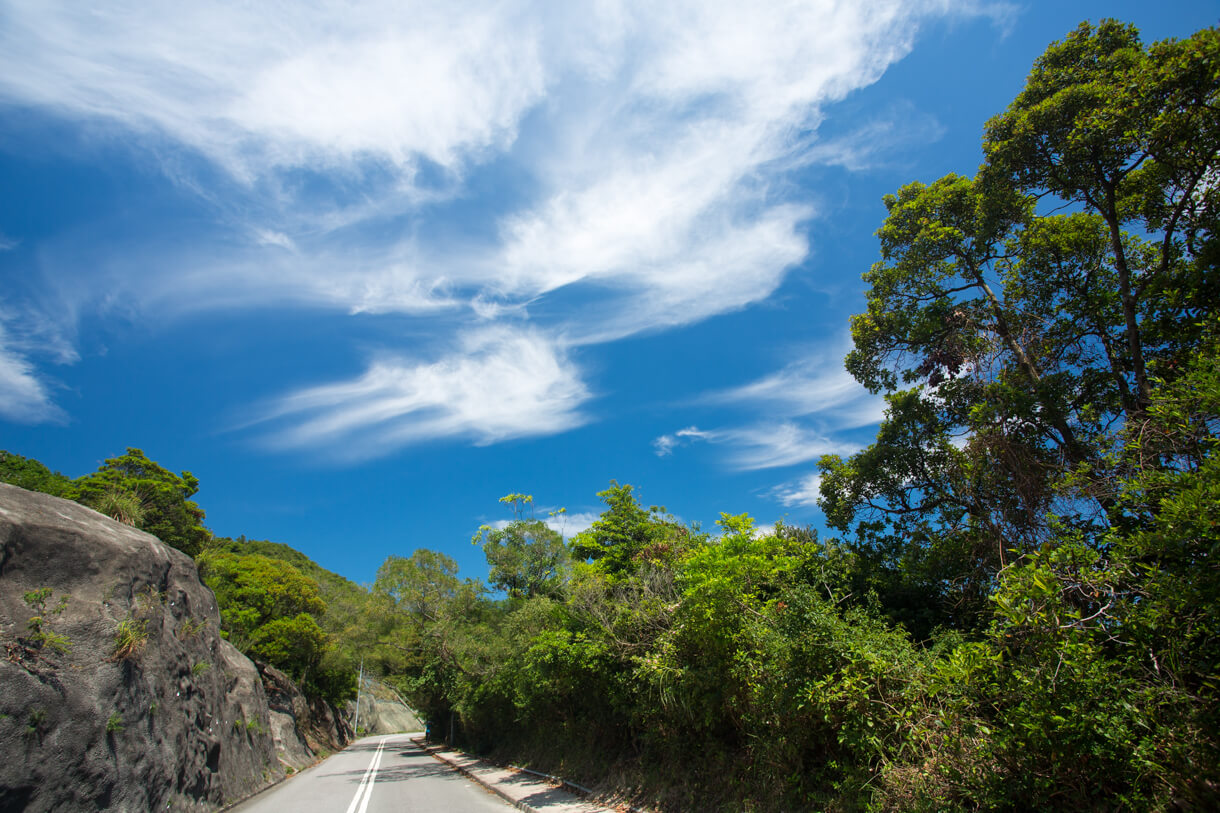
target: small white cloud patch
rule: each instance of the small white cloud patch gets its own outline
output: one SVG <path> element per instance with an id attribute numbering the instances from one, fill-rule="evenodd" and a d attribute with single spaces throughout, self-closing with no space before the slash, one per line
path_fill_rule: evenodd
<path id="1" fill-rule="evenodd" d="M 64 412 L 52 402 L 45 384 L 36 374 L 33 366 L 21 352 L 9 345 L 4 327 L 0 322 L 0 417 L 20 424 L 59 423 L 66 419 Z"/>
<path id="2" fill-rule="evenodd" d="M 707 434 L 694 425 L 677 431 L 672 434 L 668 434 L 657 437 L 653 442 L 654 450 L 658 457 L 663 457 L 671 455 L 674 449 L 689 440 L 709 439 Z"/>
<path id="3" fill-rule="evenodd" d="M 727 461 L 734 469 L 753 470 L 788 466 L 808 461 L 826 454 L 840 454 L 853 452 L 858 447 L 831 439 L 813 430 L 788 421 L 775 423 L 762 423 L 726 429 L 702 430 L 692 426 L 669 435 L 662 435 L 652 442 L 658 456 L 668 455 L 685 441 L 703 441 L 728 447 Z"/>
<path id="4" fill-rule="evenodd" d="M 547 517 L 544 521 L 548 526 L 568 539 L 590 528 L 594 522 L 600 518 L 599 514 L 590 512 L 557 513 Z"/>
<path id="5" fill-rule="evenodd" d="M 770 491 L 769 495 L 787 507 L 816 507 L 820 494 L 819 490 L 821 481 L 820 473 L 815 472 L 797 480 L 778 486 Z"/>

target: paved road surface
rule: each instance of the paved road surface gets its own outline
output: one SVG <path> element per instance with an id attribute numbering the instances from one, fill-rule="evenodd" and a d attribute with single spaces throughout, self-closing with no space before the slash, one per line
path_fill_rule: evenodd
<path id="1" fill-rule="evenodd" d="M 233 808 L 234 813 L 427 813 L 504 813 L 514 809 L 498 797 L 439 762 L 412 742 L 406 734 L 366 738 L 263 793 Z"/>

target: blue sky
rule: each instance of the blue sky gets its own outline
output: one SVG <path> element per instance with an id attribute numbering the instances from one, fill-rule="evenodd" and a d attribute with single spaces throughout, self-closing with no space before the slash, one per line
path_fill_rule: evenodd
<path id="1" fill-rule="evenodd" d="M 469 539 L 481 523 L 506 519 L 497 497 L 532 492 L 541 512 L 566 506 L 566 533 L 588 524 L 610 479 L 638 486 L 642 500 L 710 529 L 721 511 L 817 526 L 815 459 L 867 445 L 883 407 L 843 372 L 848 317 L 864 308 L 861 275 L 875 259 L 883 196 L 905 183 L 977 168 L 982 124 L 1016 95 L 1034 58 L 1081 21 L 1111 16 L 1137 24 L 1148 42 L 1217 24 L 1212 2 L 925 2 L 681 3 L 189 3 L 109 2 L 84 12 L 78 3 L 4 1 L 0 13 L 0 446 L 77 477 L 131 445 L 201 480 L 199 499 L 214 533 L 284 541 L 355 581 L 370 582 L 383 558 L 425 546 L 452 554 L 468 576 L 487 568 Z"/>

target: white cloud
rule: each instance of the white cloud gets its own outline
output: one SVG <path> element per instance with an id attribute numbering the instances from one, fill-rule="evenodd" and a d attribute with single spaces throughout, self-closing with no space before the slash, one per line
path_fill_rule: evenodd
<path id="1" fill-rule="evenodd" d="M 776 527 L 774 523 L 765 523 L 767 524 L 756 525 L 753 531 L 753 537 L 757 539 L 762 539 L 774 535 Z"/>
<path id="2" fill-rule="evenodd" d="M 359 378 L 305 389 L 282 398 L 257 421 L 281 424 L 271 437 L 274 445 L 285 448 L 327 448 L 340 458 L 361 459 L 384 455 L 404 446 L 439 438 L 468 438 L 481 445 L 512 438 L 556 434 L 586 422 L 579 408 L 590 396 L 575 365 L 553 341 L 533 331 L 490 328 L 467 335 L 451 355 L 433 362 L 388 358 L 375 361 Z"/>
<path id="3" fill-rule="evenodd" d="M 0 87 L 5 96 L 79 116 L 109 119 L 129 129 L 163 134 L 205 154 L 237 176 L 249 181 L 275 167 L 350 165 L 382 160 L 411 171 L 421 157 L 455 172 L 482 150 L 510 143 L 523 111 L 537 101 L 544 87 L 538 37 L 515 4 L 361 2 L 149 4 L 132 0 L 117 0 L 83 10 L 74 4 L 40 1 L 11 3 L 0 38 Z"/>
<path id="4" fill-rule="evenodd" d="M 255 228 L 254 235 L 257 243 L 262 245 L 275 246 L 289 250 L 296 250 L 296 243 L 285 233 L 265 228 Z"/>
<path id="5" fill-rule="evenodd" d="M 836 343 L 836 350 L 829 352 L 812 351 L 808 358 L 796 361 L 776 372 L 740 387 L 712 394 L 708 400 L 714 402 L 750 403 L 771 414 L 784 417 L 813 416 L 823 424 L 836 430 L 841 430 L 872 425 L 880 422 L 884 414 L 885 403 L 882 397 L 870 393 L 846 371 L 841 360 L 846 353 L 847 342 Z"/>
<path id="6" fill-rule="evenodd" d="M 764 299 L 809 249 L 797 225 L 812 214 L 807 201 L 789 203 L 773 193 L 778 174 L 806 153 L 833 164 L 861 146 L 811 149 L 823 106 L 874 80 L 909 49 L 919 20 L 951 11 L 943 2 L 779 3 L 767 8 L 724 2 L 646 3 L 627 0 L 565 10 L 534 2 L 238 4 L 199 3 L 179 8 L 118 0 L 82 12 L 74 5 L 42 1 L 12 3 L 0 34 L 0 100 L 49 108 L 65 116 L 106 120 L 199 151 L 248 184 L 257 204 L 242 210 L 275 222 L 282 213 L 328 212 L 323 231 L 403 213 L 403 197 L 429 199 L 437 184 L 459 195 L 463 178 L 478 166 L 507 157 L 535 183 L 534 193 L 499 216 L 501 240 L 462 269 L 443 262 L 445 280 L 474 297 L 526 299 L 584 280 L 627 294 L 604 330 L 590 330 L 589 341 L 696 320 Z M 280 248 L 299 242 L 291 221 L 252 224 L 261 242 Z M 390 262 L 371 269 L 373 288 L 397 288 L 401 270 Z M 434 269 L 421 269 L 412 284 L 430 290 L 440 281 Z M 266 271 L 267 284 L 288 288 L 293 276 Z M 322 183 L 303 183 L 297 170 L 318 173 Z M 379 252 L 394 253 L 399 243 L 383 237 Z M 343 308 L 349 297 L 342 287 L 333 293 Z M 455 247 L 432 246 L 447 259 Z"/>
<path id="7" fill-rule="evenodd" d="M 907 147 L 935 142 L 944 135 L 945 129 L 935 118 L 916 109 L 907 102 L 894 105 L 891 109 L 842 136 L 813 143 L 796 159 L 800 164 L 819 164 L 839 166 L 853 172 L 865 171 L 894 160 Z"/>
<path id="8" fill-rule="evenodd" d="M 158 245 L 144 251 L 132 249 L 126 255 L 92 265 L 93 278 L 110 281 L 108 298 L 138 307 L 152 319 L 166 320 L 201 311 L 232 311 L 255 307 L 328 309 L 350 313 L 423 315 L 462 310 L 469 305 L 446 276 L 426 272 L 430 262 L 407 243 L 389 250 L 343 245 L 325 246 L 301 245 L 282 232 L 260 231 L 250 234 L 251 245 L 225 246 L 204 254 L 191 254 L 167 263 L 162 252 L 175 250 Z M 59 252 L 56 259 L 66 266 L 85 267 L 89 246 L 81 245 Z M 155 272 L 167 264 L 175 269 L 173 276 Z"/>
<path id="9" fill-rule="evenodd" d="M 672 435 L 662 435 L 653 440 L 654 451 L 658 457 L 665 457 L 671 455 L 674 447 L 677 445 L 677 439 Z"/>
<path id="10" fill-rule="evenodd" d="M 576 512 L 570 513 L 565 511 L 550 513 L 544 517 L 538 517 L 550 528 L 568 539 L 590 528 L 592 524 L 600 518 L 600 514 L 589 512 Z M 511 524 L 512 520 L 502 519 L 487 523 L 489 527 L 499 530 L 503 530 Z"/>
<path id="11" fill-rule="evenodd" d="M 549 516 L 544 520 L 549 527 L 558 532 L 568 539 L 590 528 L 594 522 L 600 518 L 600 514 L 592 512 L 567 512 Z"/>
<path id="12" fill-rule="evenodd" d="M 782 422 L 774 424 L 763 424 L 726 430 L 716 433 L 709 439 L 715 442 L 728 442 L 733 446 L 728 458 L 730 464 L 742 469 L 757 469 L 789 466 L 815 459 L 825 454 L 848 453 L 858 448 L 852 444 L 837 441 L 821 433 L 791 422 Z"/>
<path id="13" fill-rule="evenodd" d="M 471 437 L 477 442 L 558 431 L 582 422 L 576 410 L 589 394 L 553 335 L 570 348 L 698 321 L 763 301 L 811 251 L 802 224 L 817 215 L 809 196 L 786 183 L 791 168 L 815 162 L 861 168 L 871 160 L 870 143 L 891 144 L 896 134 L 882 124 L 858 130 L 855 138 L 819 142 L 818 127 L 829 105 L 872 82 L 910 50 L 921 21 L 934 16 L 989 13 L 973 0 L 823 0 L 745 4 L 723 0 L 605 0 L 591 5 L 543 3 L 539 0 L 407 2 L 397 0 L 163 4 L 118 0 L 88 7 L 51 0 L 11 0 L 0 28 L 0 106 L 36 108 L 68 120 L 107 123 L 176 181 L 216 207 L 219 236 L 83 248 L 47 273 L 72 289 L 73 315 L 112 306 L 170 319 L 184 311 L 262 306 L 335 308 L 354 313 L 419 315 L 463 310 L 527 353 L 533 372 L 517 382 L 501 381 L 499 372 L 527 373 L 527 361 L 513 361 L 462 326 L 452 356 L 432 364 L 383 358 L 352 380 L 285 396 L 277 442 L 287 446 L 355 444 L 361 456 L 427 437 Z M 750 469 L 805 459 L 793 444 L 835 447 L 822 433 L 788 422 L 736 432 L 734 465 Z M 468 211 L 458 229 L 434 204 L 460 201 L 489 186 L 496 194 Z M 459 378 L 486 372 L 508 399 L 477 399 Z M 224 176 L 194 168 L 201 155 Z M 512 183 L 493 174 L 508 166 Z"/>
<path id="14" fill-rule="evenodd" d="M 671 455 L 674 449 L 682 444 L 688 439 L 709 439 L 708 434 L 700 430 L 694 425 L 669 434 L 660 436 L 653 441 L 654 450 L 658 457 L 663 457 Z"/>
<path id="15" fill-rule="evenodd" d="M 706 405 L 743 405 L 763 416 L 740 426 L 703 431 L 694 426 L 656 438 L 652 443 L 658 456 L 667 456 L 687 441 L 702 440 L 726 446 L 725 460 L 732 466 L 742 469 L 756 469 L 788 466 L 815 459 L 825 454 L 851 454 L 860 447 L 842 438 L 843 432 L 879 423 L 884 415 L 885 403 L 883 398 L 871 394 L 848 374 L 840 360 L 846 352 L 848 341 L 844 337 L 828 348 L 810 348 L 804 357 L 771 374 L 741 386 L 709 394 L 699 400 Z"/>
<path id="16" fill-rule="evenodd" d="M 748 470 L 782 467 L 802 463 L 826 454 L 841 454 L 853 452 L 858 448 L 851 444 L 834 440 L 820 433 L 792 422 L 762 423 L 726 429 L 702 430 L 692 427 L 659 437 L 653 442 L 659 456 L 671 453 L 673 449 L 684 441 L 701 441 L 729 447 L 725 459 L 734 468 Z"/>
<path id="17" fill-rule="evenodd" d="M 0 232 L 0 251 L 9 251 L 17 247 L 20 243 L 20 241 L 7 236 L 2 232 Z"/>
<path id="18" fill-rule="evenodd" d="M 33 366 L 20 351 L 10 345 L 3 323 L 0 323 L 0 417 L 14 422 L 27 424 L 56 423 L 64 421 L 66 417 L 62 410 L 52 402 L 46 386 L 37 375 Z"/>
<path id="19" fill-rule="evenodd" d="M 819 491 L 821 479 L 820 473 L 814 472 L 798 480 L 786 483 L 770 490 L 768 494 L 787 507 L 817 507 L 817 502 L 820 497 Z"/>

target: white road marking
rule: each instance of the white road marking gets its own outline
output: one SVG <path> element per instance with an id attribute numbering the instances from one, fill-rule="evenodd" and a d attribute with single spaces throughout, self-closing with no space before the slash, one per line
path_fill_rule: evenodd
<path id="1" fill-rule="evenodd" d="M 362 779 L 355 796 L 347 809 L 346 813 L 366 813 L 377 771 L 381 761 L 383 748 L 389 737 L 385 736 L 381 741 Z"/>

